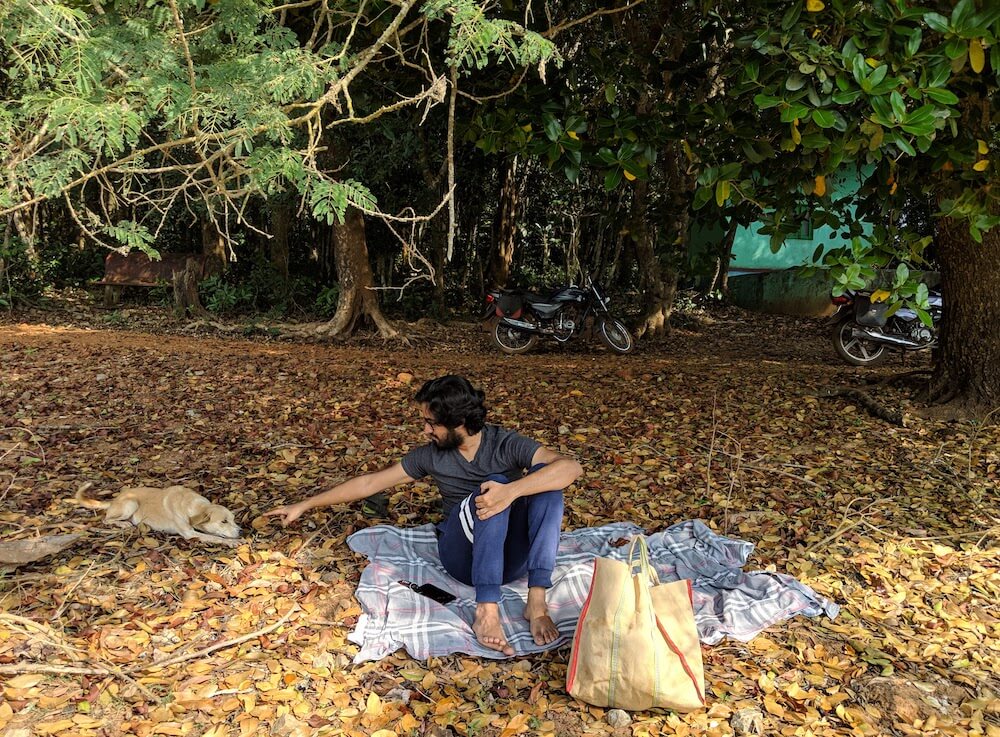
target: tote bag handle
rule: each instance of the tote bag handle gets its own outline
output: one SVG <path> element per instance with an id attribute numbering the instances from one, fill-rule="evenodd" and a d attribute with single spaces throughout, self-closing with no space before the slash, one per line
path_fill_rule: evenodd
<path id="1" fill-rule="evenodd" d="M 634 576 L 639 575 L 649 582 L 649 585 L 656 586 L 660 584 L 658 576 L 650 562 L 648 550 L 644 535 L 640 534 L 633 537 L 629 550 L 628 557 L 628 563 L 631 575 Z"/>

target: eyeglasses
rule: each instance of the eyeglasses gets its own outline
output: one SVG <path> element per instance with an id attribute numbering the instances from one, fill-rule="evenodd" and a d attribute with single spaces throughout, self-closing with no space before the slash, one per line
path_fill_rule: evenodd
<path id="1" fill-rule="evenodd" d="M 438 422 L 433 419 L 434 418 L 421 417 L 421 421 L 423 425 L 428 425 L 432 427 L 445 427 L 444 423 Z"/>

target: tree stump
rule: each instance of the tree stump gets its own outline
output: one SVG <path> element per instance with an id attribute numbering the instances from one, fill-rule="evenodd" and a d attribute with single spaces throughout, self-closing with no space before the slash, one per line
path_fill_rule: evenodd
<path id="1" fill-rule="evenodd" d="M 172 279 L 174 298 L 174 310 L 175 316 L 182 319 L 189 315 L 193 317 L 203 317 L 207 315 L 205 308 L 201 305 L 198 293 L 198 284 L 202 270 L 201 264 L 197 259 L 189 258 L 185 263 L 185 269 L 173 272 Z"/>

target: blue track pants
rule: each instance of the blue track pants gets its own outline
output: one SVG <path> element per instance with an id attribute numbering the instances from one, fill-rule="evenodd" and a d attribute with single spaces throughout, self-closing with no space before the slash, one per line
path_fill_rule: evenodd
<path id="1" fill-rule="evenodd" d="M 528 587 L 549 587 L 557 553 L 564 506 L 562 490 L 554 490 L 518 498 L 513 504 L 502 512 L 486 520 L 480 520 L 476 515 L 475 499 L 481 492 L 472 495 L 452 509 L 448 518 L 439 527 L 439 553 L 445 568 L 450 575 L 461 582 L 476 587 L 476 602 L 498 602 L 501 597 L 500 586 L 528 574 Z M 509 483 L 505 476 L 491 475 L 488 480 Z M 530 469 L 535 472 L 544 463 Z"/>

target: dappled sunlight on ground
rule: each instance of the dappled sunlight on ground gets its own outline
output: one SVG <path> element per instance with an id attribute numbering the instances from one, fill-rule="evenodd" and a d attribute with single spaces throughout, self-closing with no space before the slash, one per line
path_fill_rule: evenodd
<path id="1" fill-rule="evenodd" d="M 0 729 L 24 727 L 41 734 L 308 734 L 424 734 L 447 725 L 462 735 L 613 733 L 604 710 L 584 706 L 564 693 L 567 649 L 518 662 L 481 662 L 461 656 L 417 663 L 400 652 L 383 662 L 350 666 L 356 648 L 345 640 L 361 612 L 352 595 L 363 562 L 343 545 L 348 533 L 374 523 L 353 507 L 315 511 L 287 530 L 258 514 L 278 504 L 302 498 L 349 476 L 391 464 L 422 437 L 412 396 L 422 381 L 444 373 L 464 373 L 487 391 L 492 418 L 580 459 L 586 473 L 567 494 L 566 528 L 629 520 L 653 531 L 690 517 L 758 546 L 749 566 L 788 572 L 844 606 L 836 621 L 795 619 L 747 643 L 727 642 L 704 650 L 709 708 L 696 714 L 640 713 L 622 734 L 733 734 L 737 714 L 758 709 L 765 734 L 1000 734 L 1000 582 L 997 516 L 1000 440 L 997 425 L 945 424 L 916 418 L 906 389 L 880 379 L 926 364 L 926 357 L 863 371 L 838 363 L 821 322 L 726 311 L 624 358 L 584 341 L 513 358 L 495 354 L 476 324 L 413 326 L 412 348 L 365 337 L 345 346 L 294 343 L 259 334 L 237 338 L 135 313 L 135 323 L 102 328 L 97 317 L 46 315 L 47 326 L 17 316 L 0 319 L 0 535 L 7 540 L 78 531 L 83 539 L 59 555 L 10 571 L 0 581 L 0 673 L 5 679 Z M 140 530 L 115 528 L 67 501 L 82 481 L 93 481 L 92 496 L 107 496 L 124 485 L 184 483 L 237 511 L 246 539 L 238 549 L 218 549 Z M 411 526 L 434 516 L 434 491 L 425 483 L 393 491 L 388 521 Z M 848 385 L 906 413 L 906 426 L 888 425 L 842 397 L 816 395 Z"/>

